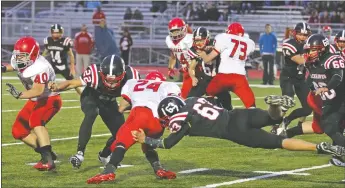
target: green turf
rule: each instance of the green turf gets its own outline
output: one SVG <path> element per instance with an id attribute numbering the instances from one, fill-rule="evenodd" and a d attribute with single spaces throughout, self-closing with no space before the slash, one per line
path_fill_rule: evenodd
<path id="1" fill-rule="evenodd" d="M 15 145 L 2 147 L 2 187 L 9 187 L 195 187 L 264 175 L 252 171 L 285 171 L 327 164 L 329 159 L 328 155 L 318 155 L 312 152 L 292 152 L 281 150 L 273 150 L 253 149 L 241 146 L 228 141 L 199 137 L 186 137 L 171 150 L 158 150 L 161 160 L 165 167 L 176 172 L 198 168 L 208 168 L 212 170 L 187 174 L 178 174 L 177 179 L 171 181 L 157 180 L 153 174 L 150 166 L 141 152 L 139 145 L 135 145 L 128 151 L 122 164 L 130 164 L 134 167 L 122 168 L 118 169 L 115 182 L 98 185 L 87 185 L 85 180 L 101 171 L 101 165 L 97 159 L 98 152 L 103 146 L 108 136 L 91 138 L 87 148 L 84 162 L 80 170 L 73 170 L 67 159 L 76 152 L 77 139 L 52 142 L 53 148 L 58 154 L 61 163 L 57 164 L 57 172 L 40 172 L 25 164 L 32 162 L 37 162 L 40 156 L 25 145 Z M 309 176 L 295 175 L 286 175 L 265 179 L 236 184 L 231 187 L 336 187 L 343 188 L 345 184 L 339 182 L 344 179 L 344 169 L 331 166 L 326 168 L 300 172 L 310 174 Z M 77 136 L 79 127 L 84 115 L 78 107 L 71 109 L 62 109 L 47 126 L 52 138 L 61 138 Z M 2 112 L 2 144 L 17 142 L 11 136 L 11 126 L 18 112 Z M 18 110 L 24 105 L 25 101 L 16 99 L 8 95 L 2 95 L 2 110 Z M 262 97 L 269 94 L 280 94 L 280 90 L 276 88 L 263 89 L 253 88 L 256 97 Z M 99 134 L 108 133 L 106 126 L 102 124 L 101 118 L 97 118 L 93 130 L 93 134 Z M 297 137 L 309 141 L 317 142 L 330 140 L 326 135 L 308 135 Z M 63 93 L 61 97 L 65 100 L 79 100 L 76 93 Z M 4 82 L 19 83 L 19 80 L 2 80 L 2 94 L 6 94 Z M 79 102 L 63 102 L 63 107 L 80 106 Z M 257 107 L 266 108 L 262 99 L 257 99 Z M 243 106 L 240 100 L 236 100 L 232 102 L 236 106 Z M 4 74 L 4 76 L 13 76 L 13 74 Z M 17 88 L 22 88 L 20 84 L 16 84 Z M 261 81 L 254 81 L 253 84 Z M 235 99 L 237 96 L 232 95 Z"/>

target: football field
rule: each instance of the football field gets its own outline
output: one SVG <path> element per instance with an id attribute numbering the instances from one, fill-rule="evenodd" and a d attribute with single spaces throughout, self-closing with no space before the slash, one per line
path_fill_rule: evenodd
<path id="1" fill-rule="evenodd" d="M 344 188 L 345 169 L 328 165 L 329 155 L 318 155 L 312 152 L 297 152 L 285 151 L 280 149 L 274 150 L 255 149 L 244 147 L 226 140 L 200 137 L 186 137 L 172 149 L 168 150 L 158 149 L 161 162 L 164 167 L 177 173 L 177 178 L 173 180 L 160 180 L 156 179 L 150 165 L 142 153 L 139 144 L 134 145 L 126 154 L 122 163 L 123 167 L 117 170 L 115 182 L 98 185 L 89 185 L 85 183 L 87 179 L 102 171 L 102 164 L 97 160 L 98 153 L 103 147 L 110 134 L 99 116 L 93 127 L 93 135 L 87 147 L 84 161 L 80 169 L 73 169 L 68 158 L 76 153 L 78 130 L 83 117 L 78 96 L 73 90 L 62 92 L 63 106 L 61 110 L 47 125 L 52 141 L 53 150 L 58 154 L 57 170 L 53 172 L 41 172 L 32 168 L 32 164 L 39 160 L 40 156 L 27 146 L 13 139 L 11 132 L 11 128 L 17 114 L 26 101 L 16 100 L 6 90 L 6 82 L 12 83 L 20 89 L 24 89 L 18 79 L 8 80 L 2 79 L 2 122 L 2 159 L 1 163 L 2 171 L 2 187 L 143 187 L 266 187 L 302 187 L 325 188 L 337 187 Z M 256 98 L 256 103 L 258 107 L 266 109 L 263 99 L 266 95 L 275 94 L 280 94 L 280 87 L 261 88 L 253 87 Z M 305 135 L 298 138 L 317 143 L 323 141 L 332 142 L 326 135 Z M 237 108 L 242 108 L 243 104 L 236 95 L 232 93 L 233 105 Z M 251 81 L 251 84 L 257 84 L 261 81 Z M 7 73 L 2 76 L 16 76 Z M 295 121 L 290 125 L 296 125 Z"/>

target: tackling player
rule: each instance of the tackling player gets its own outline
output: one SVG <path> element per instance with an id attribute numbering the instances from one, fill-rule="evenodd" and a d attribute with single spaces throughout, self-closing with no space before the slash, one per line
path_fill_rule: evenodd
<path id="1" fill-rule="evenodd" d="M 282 120 L 282 114 L 281 106 L 285 108 L 293 107 L 295 103 L 292 98 L 285 96 L 266 96 L 265 101 L 269 106 L 268 111 L 257 108 L 249 109 L 236 109 L 229 111 L 214 105 L 203 98 L 189 98 L 185 101 L 178 97 L 168 97 L 164 99 L 159 103 L 158 110 L 159 117 L 164 120 L 171 133 L 167 138 L 161 138 L 157 139 L 146 136 L 144 130 L 136 131 L 132 131 L 133 138 L 140 143 L 144 143 L 154 148 L 170 149 L 180 141 L 185 135 L 194 136 L 202 136 L 229 140 L 238 144 L 254 148 L 274 149 L 279 148 L 295 151 L 316 151 L 319 153 L 333 154 L 339 156 L 345 156 L 345 148 L 340 146 L 336 146 L 323 142 L 319 144 L 315 144 L 296 139 L 285 138 L 277 135 L 271 134 L 260 128 L 276 123 Z"/>
<path id="2" fill-rule="evenodd" d="M 180 95 L 181 90 L 175 83 L 169 82 L 165 82 L 165 78 L 160 72 L 152 72 L 147 75 L 145 80 L 129 80 L 123 87 L 121 93 L 124 100 L 120 103 L 119 111 L 123 113 L 123 110 L 131 105 L 132 109 L 124 125 L 122 125 L 117 134 L 116 139 L 111 146 L 112 152 L 111 158 L 109 162 L 105 167 L 103 172 L 87 180 L 87 184 L 97 184 L 106 181 L 111 181 L 115 180 L 115 172 L 119 164 L 123 159 L 126 152 L 135 142 L 131 135 L 131 130 L 136 130 L 143 129 L 147 135 L 149 135 L 154 138 L 159 138 L 163 133 L 164 129 L 159 120 L 157 110 L 159 102 L 166 97 L 170 95 Z M 164 169 L 160 163 L 157 152 L 151 147 L 145 144 L 142 144 L 142 150 L 153 169 L 157 177 L 164 179 L 173 179 L 177 177 L 175 173 Z"/>
<path id="3" fill-rule="evenodd" d="M 188 69 L 190 77 L 191 77 L 193 86 L 189 92 L 188 97 L 200 97 L 206 94 L 206 89 L 209 83 L 216 74 L 216 70 L 220 63 L 206 64 L 197 54 L 197 52 L 203 50 L 208 51 L 212 51 L 213 47 L 214 40 L 210 40 L 210 33 L 207 29 L 203 27 L 198 27 L 193 33 L 193 46 L 189 49 L 188 54 L 190 57 L 191 61 Z M 230 93 L 225 90 L 217 95 L 218 100 L 216 101 L 220 102 L 221 106 L 228 110 L 232 109 Z M 221 58 L 218 56 L 217 61 Z"/>
<path id="4" fill-rule="evenodd" d="M 114 140 L 117 132 L 120 127 L 125 121 L 123 114 L 118 112 L 118 104 L 116 98 L 121 96 L 121 89 L 129 79 L 139 79 L 139 72 L 130 66 L 125 66 L 124 62 L 121 57 L 114 55 L 110 55 L 105 57 L 100 65 L 93 64 L 89 66 L 79 78 L 72 80 L 67 80 L 58 84 L 52 84 L 51 89 L 54 91 L 61 91 L 82 86 L 86 86 L 81 95 L 81 108 L 84 114 L 84 118 L 80 126 L 77 150 L 76 154 L 69 159 L 73 167 L 79 168 L 84 160 L 84 157 L 86 146 L 91 137 L 92 128 L 97 116 L 100 115 L 112 135 L 108 140 L 105 147 L 99 154 L 99 159 L 102 163 L 106 163 L 111 153 L 110 146 Z"/>
<path id="5" fill-rule="evenodd" d="M 310 26 L 306 23 L 297 23 L 294 28 L 293 33 L 294 38 L 290 39 L 286 39 L 283 43 L 282 51 L 284 56 L 285 61 L 284 66 L 281 72 L 280 77 L 280 86 L 282 91 L 282 95 L 287 95 L 293 98 L 295 94 L 296 94 L 301 104 L 302 108 L 294 109 L 289 115 L 284 118 L 282 125 L 282 130 L 286 130 L 287 126 L 295 119 L 300 118 L 299 122 L 304 122 L 306 116 L 311 115 L 311 109 L 307 103 L 307 98 L 309 91 L 305 78 L 305 72 L 306 74 L 305 65 L 305 60 L 303 56 L 303 46 L 306 40 L 311 33 Z M 271 131 L 273 132 L 278 127 L 276 127 Z"/>
<path id="6" fill-rule="evenodd" d="M 330 44 L 330 51 L 331 53 L 341 55 L 345 60 L 345 30 L 341 30 L 343 31 L 339 31 L 336 35 L 334 40 L 334 44 Z"/>
<path id="7" fill-rule="evenodd" d="M 50 62 L 54 69 L 54 70 L 57 74 L 61 74 L 66 80 L 71 80 L 74 78 L 75 74 L 75 64 L 74 55 L 72 50 L 73 42 L 69 37 L 63 37 L 64 29 L 60 24 L 54 24 L 51 26 L 50 33 L 51 31 L 51 36 L 44 39 L 44 43 L 45 49 L 43 53 L 41 54 L 44 56 L 50 55 L 51 60 Z M 76 88 L 77 93 L 80 95 L 82 91 L 81 88 Z M 67 59 L 68 55 L 70 58 L 70 67 L 68 66 Z"/>
<path id="8" fill-rule="evenodd" d="M 26 90 L 22 91 L 17 90 L 12 84 L 6 83 L 6 85 L 10 88 L 6 90 L 16 99 L 29 99 L 17 116 L 12 128 L 12 134 L 14 138 L 22 141 L 29 146 L 33 148 L 36 152 L 41 154 L 41 160 L 33 167 L 42 171 L 51 170 L 55 169 L 54 159 L 55 161 L 57 156 L 53 153 L 48 132 L 45 126 L 54 116 L 60 110 L 62 102 L 59 93 L 50 91 L 48 87 L 48 81 L 55 81 L 55 74 L 53 68 L 45 58 L 39 55 L 39 45 L 35 39 L 31 37 L 21 37 L 15 44 L 13 54 L 11 60 L 11 64 L 2 67 L 2 72 L 18 71 L 17 74 L 20 80 L 23 84 Z"/>
<path id="9" fill-rule="evenodd" d="M 228 26 L 227 32 L 220 34 L 215 37 L 215 43 L 213 51 L 207 55 L 204 51 L 198 53 L 205 63 L 208 63 L 220 54 L 221 60 L 219 67 L 218 73 L 211 81 L 208 86 L 206 90 L 207 94 L 211 96 L 215 96 L 224 90 L 233 92 L 241 99 L 247 109 L 248 108 L 255 107 L 255 98 L 253 93 L 250 87 L 246 77 L 245 62 L 247 58 L 250 53 L 254 52 L 255 48 L 255 43 L 251 39 L 244 37 L 244 30 L 243 26 L 239 23 L 233 23 Z"/>
<path id="10" fill-rule="evenodd" d="M 174 68 L 176 63 L 176 59 L 178 59 L 182 66 L 181 70 L 183 74 L 183 82 L 181 90 L 181 97 L 186 98 L 189 92 L 192 87 L 192 81 L 188 73 L 188 68 L 190 61 L 189 55 L 188 54 L 188 50 L 192 47 L 193 41 L 193 34 L 189 33 L 188 30 L 189 26 L 180 18 L 173 18 L 169 23 L 168 27 L 169 31 L 169 36 L 166 37 L 166 44 L 171 51 L 171 56 L 170 54 L 168 69 L 169 67 L 169 75 L 171 78 L 174 74 Z"/>

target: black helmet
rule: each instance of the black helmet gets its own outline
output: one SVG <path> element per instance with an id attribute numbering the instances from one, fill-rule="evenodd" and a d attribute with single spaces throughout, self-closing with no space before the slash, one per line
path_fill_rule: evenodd
<path id="1" fill-rule="evenodd" d="M 304 46 L 304 48 L 306 56 L 306 62 L 314 62 L 318 60 L 325 54 L 329 52 L 330 44 L 328 39 L 324 36 L 320 34 L 316 34 L 312 35 L 308 38 L 306 43 Z M 315 50 L 318 52 L 314 54 L 310 54 L 310 50 Z"/>
<path id="2" fill-rule="evenodd" d="M 345 30 L 342 30 L 338 32 L 335 37 L 334 41 L 337 45 L 339 49 L 340 47 L 340 50 L 343 50 L 345 47 L 345 45 L 343 44 L 338 44 L 339 41 L 340 43 L 340 41 L 344 43 L 345 43 Z"/>
<path id="3" fill-rule="evenodd" d="M 64 30 L 64 28 L 59 24 L 55 24 L 51 25 L 51 29 L 50 27 L 51 33 L 59 33 L 63 34 Z"/>
<path id="4" fill-rule="evenodd" d="M 100 65 L 100 74 L 105 87 L 111 90 L 115 89 L 119 86 L 125 75 L 125 64 L 122 58 L 114 54 L 115 55 L 110 55 L 106 57 L 105 57 Z"/>
<path id="5" fill-rule="evenodd" d="M 183 101 L 183 99 L 178 96 L 168 96 L 161 101 L 158 106 L 158 114 L 162 124 L 165 126 L 167 126 L 169 122 L 169 118 L 174 115 L 178 113 L 182 107 L 183 107 L 187 104 Z"/>
<path id="6" fill-rule="evenodd" d="M 300 34 L 309 35 L 307 36 L 311 35 L 312 32 L 311 31 L 310 27 L 307 23 L 303 22 L 299 22 L 301 23 L 297 23 L 294 28 L 293 33 L 294 36 L 297 41 L 296 36 L 298 34 Z M 302 40 L 301 42 L 303 42 Z"/>
<path id="7" fill-rule="evenodd" d="M 193 46 L 199 49 L 203 49 L 204 48 L 208 45 L 210 38 L 210 33 L 206 28 L 202 27 L 198 27 L 193 33 Z M 198 41 L 199 40 L 204 40 L 204 43 L 200 45 L 199 43 L 197 46 L 196 41 Z"/>

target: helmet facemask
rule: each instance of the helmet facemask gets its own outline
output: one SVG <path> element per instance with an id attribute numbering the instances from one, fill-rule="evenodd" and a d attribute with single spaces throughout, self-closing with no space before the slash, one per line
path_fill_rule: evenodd
<path id="1" fill-rule="evenodd" d="M 186 33 L 186 27 L 182 27 L 175 29 L 171 29 L 169 32 L 170 37 L 173 41 L 177 41 L 183 39 L 185 37 Z"/>
<path id="2" fill-rule="evenodd" d="M 17 50 L 14 50 L 13 52 L 13 56 L 15 61 L 16 67 L 19 71 L 22 71 L 28 67 L 33 64 L 33 60 L 30 59 L 30 54 L 26 52 L 21 52 Z"/>
<path id="3" fill-rule="evenodd" d="M 209 44 L 209 40 L 208 38 L 196 37 L 195 37 L 193 41 L 193 46 L 198 49 L 201 50 L 202 50 Z"/>
<path id="4" fill-rule="evenodd" d="M 301 32 L 297 33 L 295 30 L 295 35 L 294 33 L 295 38 L 298 42 L 302 43 L 306 41 L 310 35 L 310 33 L 309 32 L 305 34 L 306 33 L 299 33 Z"/>
<path id="5" fill-rule="evenodd" d="M 322 46 L 314 46 L 310 47 L 306 47 L 304 48 L 305 52 L 304 56 L 306 60 L 306 63 L 314 63 L 319 60 L 322 55 L 324 54 L 325 50 L 326 49 Z"/>
<path id="6" fill-rule="evenodd" d="M 335 42 L 338 48 L 342 51 L 345 49 L 345 40 L 343 40 L 335 39 Z"/>
<path id="7" fill-rule="evenodd" d="M 120 75 L 119 76 L 113 75 L 108 75 L 107 73 L 107 75 L 101 72 L 101 74 L 100 74 L 104 85 L 107 89 L 112 90 L 114 90 L 120 86 L 121 82 L 123 79 L 125 75 L 125 72 L 124 72 Z"/>

